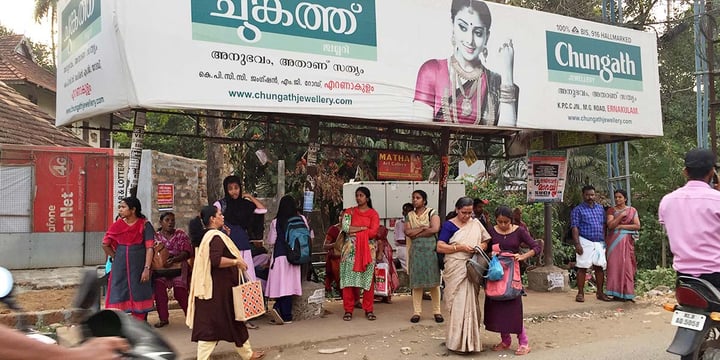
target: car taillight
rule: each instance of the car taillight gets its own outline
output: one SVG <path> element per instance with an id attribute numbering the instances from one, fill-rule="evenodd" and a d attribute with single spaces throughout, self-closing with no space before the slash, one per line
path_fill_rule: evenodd
<path id="1" fill-rule="evenodd" d="M 681 287 L 676 288 L 676 293 L 675 297 L 680 305 L 703 309 L 707 309 L 709 305 L 707 300 L 700 294 L 694 290 L 690 288 L 681 286 Z"/>

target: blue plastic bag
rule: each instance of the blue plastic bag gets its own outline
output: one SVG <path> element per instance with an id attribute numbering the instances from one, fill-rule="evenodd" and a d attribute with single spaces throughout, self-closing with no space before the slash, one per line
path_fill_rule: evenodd
<path id="1" fill-rule="evenodd" d="M 110 257 L 107 257 L 106 263 L 105 266 L 105 274 L 109 274 L 111 270 L 112 266 L 112 261 Z"/>
<path id="2" fill-rule="evenodd" d="M 488 271 L 486 276 L 485 276 L 488 280 L 493 281 L 497 281 L 503 278 L 504 272 L 502 265 L 495 254 L 491 259 L 489 265 Z"/>

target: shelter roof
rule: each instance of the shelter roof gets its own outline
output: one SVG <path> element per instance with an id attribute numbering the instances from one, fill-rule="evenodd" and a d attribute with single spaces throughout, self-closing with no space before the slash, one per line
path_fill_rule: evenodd
<path id="1" fill-rule="evenodd" d="M 0 144 L 12 144 L 81 147 L 89 147 L 90 145 L 77 137 L 67 127 L 54 127 L 54 119 L 43 111 L 36 105 L 31 102 L 5 83 L 0 80 L 0 130 Z"/>
<path id="2" fill-rule="evenodd" d="M 32 84 L 46 89 L 56 93 L 56 79 L 54 74 L 37 64 L 33 58 L 28 40 L 22 35 L 9 35 L 0 37 L 0 80 L 9 84 L 24 83 Z"/>

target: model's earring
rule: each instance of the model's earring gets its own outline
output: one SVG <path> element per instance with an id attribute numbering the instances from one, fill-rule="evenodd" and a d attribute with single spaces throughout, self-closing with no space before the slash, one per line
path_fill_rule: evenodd
<path id="1" fill-rule="evenodd" d="M 485 60 L 487 59 L 488 52 L 487 47 L 484 47 L 482 51 L 482 54 Z"/>

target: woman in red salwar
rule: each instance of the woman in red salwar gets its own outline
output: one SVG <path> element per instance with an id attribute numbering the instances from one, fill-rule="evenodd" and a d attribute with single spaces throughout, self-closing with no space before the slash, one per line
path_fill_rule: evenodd
<path id="1" fill-rule="evenodd" d="M 342 295 L 344 311 L 343 320 L 348 321 L 352 320 L 357 289 L 363 291 L 362 300 L 362 307 L 368 320 L 377 320 L 373 310 L 374 296 L 375 240 L 379 226 L 379 215 L 372 207 L 369 188 L 360 187 L 355 191 L 357 206 L 346 210 L 344 215 L 351 215 L 351 220 L 349 228 L 343 230 L 347 235 L 342 251 L 340 267 L 340 286 L 342 290 Z"/>
<path id="2" fill-rule="evenodd" d="M 152 225 L 141 212 L 141 203 L 136 197 L 128 197 L 121 200 L 118 209 L 118 220 L 113 223 L 105 235 L 102 244 L 103 250 L 112 262 L 112 269 L 109 276 L 105 307 L 122 310 L 141 320 L 145 321 L 148 313 L 154 309 L 153 294 L 153 288 L 150 279 L 150 267 L 152 260 L 155 231 Z"/>

